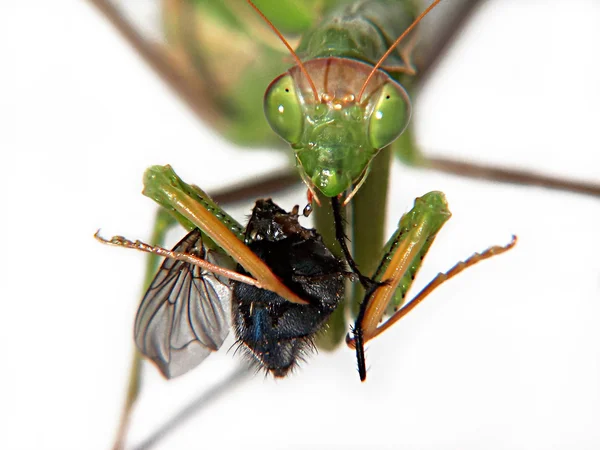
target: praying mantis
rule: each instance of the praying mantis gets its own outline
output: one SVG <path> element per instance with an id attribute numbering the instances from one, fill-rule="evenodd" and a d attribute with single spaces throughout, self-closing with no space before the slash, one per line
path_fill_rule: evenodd
<path id="1" fill-rule="evenodd" d="M 458 236 L 447 245 L 440 239 L 436 245 L 441 255 L 428 257 L 432 275 L 446 268 L 475 249 L 483 248 L 493 242 L 502 242 L 511 232 L 517 232 L 525 246 L 520 255 L 532 252 L 533 256 L 521 264 L 515 261 L 519 252 L 505 263 L 499 260 L 488 281 L 483 274 L 477 277 L 477 283 L 459 283 L 454 293 L 451 283 L 437 300 L 430 300 L 432 307 L 424 305 L 425 311 L 404 323 L 401 331 L 392 330 L 389 336 L 380 338 L 378 345 L 371 346 L 368 356 L 373 366 L 385 367 L 376 378 L 375 372 L 365 390 L 346 400 L 333 396 L 328 414 L 317 412 L 315 419 L 334 420 L 335 412 L 354 410 L 357 404 L 369 411 L 376 406 L 391 403 L 391 396 L 396 395 L 399 412 L 382 418 L 382 413 L 362 415 L 360 423 L 365 431 L 364 435 L 348 437 L 330 433 L 319 437 L 322 445 L 332 445 L 336 442 L 347 441 L 359 445 L 384 445 L 390 441 L 390 435 L 380 436 L 367 432 L 377 426 L 376 417 L 394 429 L 396 421 L 403 419 L 406 426 L 399 440 L 417 445 L 429 441 L 441 445 L 456 436 L 456 440 L 465 443 L 473 436 L 473 429 L 479 429 L 474 439 L 493 447 L 494 427 L 488 422 L 515 424 L 517 431 L 507 439 L 514 439 L 520 433 L 532 440 L 537 433 L 542 434 L 541 421 L 524 425 L 525 412 L 509 408 L 517 404 L 530 413 L 534 404 L 531 397 L 546 392 L 554 392 L 556 396 L 548 395 L 549 401 L 558 402 L 562 400 L 565 410 L 573 404 L 572 396 L 560 396 L 549 387 L 562 386 L 560 381 L 570 379 L 570 373 L 583 373 L 584 380 L 591 380 L 592 369 L 584 372 L 585 358 L 578 359 L 577 355 L 583 355 L 582 341 L 589 341 L 583 331 L 557 335 L 551 331 L 556 327 L 544 328 L 547 323 L 563 324 L 564 314 L 575 321 L 575 311 L 585 310 L 587 303 L 597 298 L 597 289 L 586 295 L 578 291 L 596 286 L 593 259 L 586 259 L 596 244 L 592 232 L 573 224 L 586 224 L 591 231 L 596 220 L 594 203 L 568 194 L 552 195 L 533 190 L 502 187 L 502 192 L 495 194 L 495 188 L 483 183 L 466 182 L 397 168 L 394 204 L 401 210 L 390 215 L 394 222 L 408 207 L 414 198 L 432 188 L 444 190 L 449 198 L 454 217 L 446 232 L 448 236 Z M 104 176 L 93 179 L 99 181 L 107 176 L 115 183 L 102 193 L 110 200 L 110 208 L 100 201 L 101 208 L 92 226 L 101 225 L 113 231 L 137 237 L 151 219 L 150 206 L 123 229 L 123 218 L 136 215 L 130 208 L 138 209 L 138 180 L 130 174 L 140 173 L 148 165 L 162 161 L 171 163 L 178 168 L 189 164 L 190 154 L 199 144 L 186 144 L 184 125 L 172 127 L 171 121 L 180 113 L 176 106 L 170 106 L 155 115 L 161 118 L 162 132 L 148 120 L 139 126 L 136 140 L 128 145 L 107 150 L 106 161 L 100 158 L 94 163 L 105 169 Z M 109 373 L 126 370 L 127 355 L 118 356 L 124 342 L 130 339 L 130 326 L 134 307 L 122 299 L 138 297 L 136 287 L 114 285 L 105 287 L 106 279 L 114 279 L 131 270 L 131 260 L 116 263 L 114 252 L 106 252 L 110 272 L 103 259 L 98 259 L 97 285 L 102 294 L 99 300 L 112 317 L 124 317 L 116 320 L 114 336 L 104 338 L 106 343 L 110 342 L 110 357 L 100 357 L 111 368 L 105 382 L 114 387 L 113 392 L 122 391 L 122 375 Z M 313 406 L 320 397 L 318 387 L 328 378 L 338 380 L 343 376 L 338 367 L 322 373 L 323 365 L 330 362 L 338 366 L 352 365 L 353 354 L 322 355 L 303 368 L 302 375 L 278 385 L 277 399 L 287 393 L 286 407 L 293 403 L 296 413 L 307 414 L 309 404 Z M 190 432 L 207 445 L 217 445 L 230 423 L 228 418 L 234 411 L 251 415 L 251 407 L 261 402 L 273 387 L 269 384 L 254 380 L 255 393 L 250 389 L 236 392 L 235 404 L 223 410 L 217 404 L 213 414 L 203 414 Z M 482 114 L 462 115 L 455 111 L 457 102 L 455 97 L 445 116 L 436 118 L 444 124 L 442 129 L 463 130 L 461 137 L 473 134 L 482 141 L 472 144 L 479 152 L 483 148 L 496 148 L 491 157 L 500 156 L 501 150 L 510 151 L 515 142 L 489 142 L 502 137 L 485 127 L 491 119 L 487 117 L 481 123 L 475 120 Z M 159 398 L 174 397 L 172 405 L 176 402 L 177 390 L 181 390 L 180 402 L 184 404 L 190 392 L 199 392 L 199 384 L 213 384 L 230 366 L 231 356 L 215 357 L 217 361 L 201 369 L 201 374 L 171 387 L 163 387 L 154 375 L 148 374 L 148 386 Z M 132 441 L 140 440 L 160 419 L 150 413 L 161 407 L 149 397 L 140 406 L 138 428 L 133 427 Z M 477 340 L 492 335 L 498 338 L 474 350 L 473 333 L 464 332 L 463 339 L 456 339 L 456 328 L 465 328 L 465 318 L 470 318 L 466 324 L 478 324 Z M 491 217 L 484 226 L 490 234 L 460 249 L 456 248 L 464 236 L 475 236 L 477 231 L 481 231 L 481 217 Z M 499 276 L 504 280 L 523 280 L 516 289 L 492 292 L 485 287 L 497 281 Z M 480 93 L 474 86 L 475 81 L 483 76 L 479 74 L 467 79 L 465 87 L 459 90 L 453 82 L 443 91 L 463 93 L 471 88 Z M 149 152 L 134 164 L 130 162 L 125 152 L 138 144 Z M 449 137 L 438 130 L 434 133 L 439 141 L 430 142 L 426 147 L 449 147 L 452 143 L 452 132 Z M 274 414 L 263 413 L 272 420 L 273 432 L 284 431 L 286 424 L 278 409 Z M 231 172 L 216 174 L 214 181 L 202 178 L 202 186 L 208 188 L 225 178 L 236 178 L 236 168 L 230 168 Z M 434 100 L 428 110 L 434 118 L 442 112 L 439 90 L 432 87 Z M 546 439 L 556 438 L 558 430 L 575 430 L 574 417 L 566 421 L 551 434 L 544 432 Z M 131 82 L 128 91 L 117 98 L 121 101 L 139 90 L 147 96 L 147 90 Z M 166 446 L 173 446 L 183 442 L 187 434 L 184 430 L 170 438 Z M 187 179 L 200 182 L 198 173 L 201 164 L 185 173 Z M 240 435 L 248 436 L 251 431 L 250 425 L 242 421 L 237 425 Z M 448 405 L 457 405 L 459 400 L 470 405 L 457 415 Z M 508 30 L 515 29 L 508 24 L 502 24 L 502 44 L 507 46 Z M 237 153 L 223 151 L 223 164 L 234 158 L 245 158 Z M 517 379 L 515 372 L 497 370 L 502 367 L 509 368 L 514 360 L 519 361 Z M 298 437 L 298 445 L 309 444 L 316 435 Z M 580 130 L 569 135 L 594 146 L 592 138 L 582 139 Z M 219 142 L 208 137 L 202 146 L 216 148 Z M 593 165 L 591 160 L 580 169 L 593 176 Z M 454 309 L 470 298 L 474 300 L 468 304 L 470 310 Z M 471 350 L 463 355 L 454 351 L 460 344 Z M 468 72 L 472 72 L 482 63 L 473 60 L 468 66 Z M 552 314 L 559 309 L 559 305 L 571 308 L 560 316 Z M 428 437 L 425 428 L 438 430 L 438 437 Z M 492 397 L 484 399 L 479 395 L 465 395 L 472 392 L 486 392 Z M 427 324 L 412 327 L 410 322 L 419 320 L 420 315 Z M 119 405 L 120 399 L 115 398 L 112 404 L 112 418 Z M 570 357 L 570 369 L 558 364 L 566 357 Z M 580 418 L 594 417 L 591 405 Z M 504 319 L 495 328 L 491 325 L 493 316 Z M 107 220 L 114 212 L 115 205 L 121 212 L 115 214 L 120 220 Z M 340 427 L 347 426 L 347 418 L 339 413 Z M 567 259 L 582 262 L 575 267 L 564 263 Z M 259 160 L 258 155 L 246 156 L 245 162 Z M 269 154 L 262 162 L 273 164 L 273 154 Z M 355 382 L 355 373 L 350 371 L 348 385 Z M 490 100 L 486 97 L 487 101 L 475 108 L 479 113 Z M 525 390 L 528 380 L 536 380 L 536 384 Z M 560 274 L 567 274 L 566 279 L 555 277 L 557 267 Z M 543 311 L 533 309 L 541 302 L 545 303 Z M 427 106 L 427 93 L 423 93 L 420 100 Z M 452 124 L 448 123 L 455 116 L 461 116 L 460 120 Z M 190 120 L 184 121 L 185 125 L 197 130 Z M 470 120 L 474 125 L 465 130 L 464 123 Z M 219 417 L 223 423 L 223 432 L 219 435 Z M 523 98 L 511 91 L 507 95 L 519 99 Z M 429 279 L 424 267 L 421 277 L 425 280 Z M 479 374 L 482 378 L 468 377 L 464 374 Z M 167 146 L 171 155 L 161 156 Z M 105 249 L 95 250 L 99 256 L 105 253 Z M 515 158 L 526 152 L 521 147 Z M 130 285 L 134 277 L 124 276 Z M 306 386 L 312 387 L 314 391 L 307 394 Z M 468 413 L 470 409 L 479 411 L 477 415 Z M 552 354 L 540 349 L 553 348 Z M 570 50 L 584 52 L 573 45 Z M 143 111 L 143 118 L 148 119 L 148 111 Z M 140 137 L 145 132 L 154 138 Z M 128 179 L 125 185 L 120 184 L 120 179 Z M 123 329 L 122 334 L 115 329 L 121 325 Z M 541 133 L 535 133 L 535 140 L 540 139 Z M 434 406 L 439 408 L 437 413 L 431 413 Z M 297 202 L 298 192 L 290 202 Z M 240 214 L 247 214 L 248 210 L 246 206 Z M 480 417 L 482 409 L 486 411 L 485 417 Z M 266 171 L 274 166 L 261 166 Z M 562 254 L 563 244 L 569 249 Z M 212 430 L 199 436 L 199 431 Z M 442 367 L 445 377 L 438 375 Z M 557 361 L 557 366 L 551 365 L 549 361 Z M 519 16 L 513 11 L 508 17 Z M 467 427 L 463 423 L 471 423 L 476 425 Z M 553 406 L 553 410 L 560 411 L 560 407 Z M 487 389 L 492 384 L 497 390 Z M 523 336 L 532 340 L 523 342 Z M 520 121 L 512 124 L 519 128 Z M 409 343 L 405 349 L 401 342 Z M 591 309 L 587 316 L 594 316 Z M 543 374 L 546 381 L 539 381 Z M 340 387 L 346 386 L 342 379 Z M 566 166 L 570 158 L 561 165 Z M 565 236 L 570 237 L 567 245 Z M 492 403 L 497 409 L 489 408 Z"/>

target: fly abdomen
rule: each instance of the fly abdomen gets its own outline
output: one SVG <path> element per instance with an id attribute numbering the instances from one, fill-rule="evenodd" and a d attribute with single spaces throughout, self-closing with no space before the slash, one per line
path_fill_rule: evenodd
<path id="1" fill-rule="evenodd" d="M 239 340 L 252 358 L 261 366 L 278 377 L 284 376 L 296 365 L 299 358 L 312 348 L 312 336 L 318 331 L 329 314 L 316 306 L 293 304 L 270 292 L 236 282 L 234 289 L 235 300 L 232 308 L 235 332 Z"/>

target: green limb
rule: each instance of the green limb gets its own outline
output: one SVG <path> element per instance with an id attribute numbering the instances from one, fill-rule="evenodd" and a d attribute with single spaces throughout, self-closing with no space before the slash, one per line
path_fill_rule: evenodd
<path id="1" fill-rule="evenodd" d="M 475 253 L 470 257 L 463 261 L 458 262 L 449 270 L 443 273 L 440 273 L 423 288 L 414 298 L 395 313 L 383 324 L 376 329 L 374 333 L 369 336 L 367 340 L 375 337 L 382 333 L 413 310 L 419 304 L 432 292 L 439 286 L 470 267 L 482 261 L 507 252 L 515 246 L 517 242 L 517 237 L 513 235 L 512 239 L 508 244 L 499 246 L 492 246 L 480 253 Z"/>
<path id="2" fill-rule="evenodd" d="M 397 230 L 384 248 L 384 256 L 374 275 L 374 279 L 378 281 L 385 281 L 386 285 L 381 287 L 368 299 L 361 305 L 361 310 L 357 319 L 357 324 L 362 330 L 366 341 L 376 328 L 386 312 L 393 313 L 402 303 L 434 239 L 444 224 L 451 216 L 444 194 L 437 191 L 433 191 L 415 200 L 414 207 L 400 219 Z"/>
<path id="3" fill-rule="evenodd" d="M 148 169 L 144 177 L 144 193 L 161 205 L 157 213 L 150 242 L 157 246 L 164 246 L 165 236 L 169 229 L 179 222 L 183 227 L 189 230 L 196 228 L 195 224 L 177 210 L 177 198 L 172 192 L 177 192 L 194 202 L 199 203 L 240 240 L 243 240 L 243 227 L 211 200 L 209 196 L 197 187 L 184 183 L 169 166 L 156 166 Z M 130 420 L 131 412 L 139 395 L 141 387 L 141 380 L 142 356 L 135 348 L 132 359 L 125 402 L 122 413 L 113 448 L 120 449 L 124 447 Z M 148 258 L 145 271 L 143 292 L 145 292 L 154 278 L 158 269 L 160 257 L 150 254 Z M 204 244 L 216 248 L 215 244 L 207 238 Z"/>
<path id="4" fill-rule="evenodd" d="M 352 244 L 354 260 L 363 274 L 372 274 L 376 268 L 381 258 L 381 249 L 384 242 L 388 186 L 391 163 L 391 148 L 386 146 L 375 158 L 371 164 L 371 171 L 364 184 L 352 199 L 351 230 L 349 234 Z M 355 282 L 352 297 L 352 305 L 353 317 L 357 313 L 364 294 L 364 289 Z"/>
<path id="5" fill-rule="evenodd" d="M 145 194 L 156 201 L 161 205 L 157 213 L 152 234 L 150 241 L 153 245 L 160 246 L 164 245 L 166 233 L 178 222 L 189 231 L 197 226 L 177 211 L 173 204 L 174 198 L 167 193 L 161 186 L 167 185 L 174 189 L 178 189 L 190 198 L 204 206 L 239 239 L 243 240 L 243 228 L 210 199 L 210 197 L 197 187 L 183 183 L 169 166 L 163 167 L 158 166 L 148 169 L 145 175 Z M 142 356 L 135 348 L 128 379 L 127 393 L 113 448 L 120 449 L 124 447 L 130 420 L 131 412 L 139 395 L 141 387 L 141 380 Z M 160 258 L 156 255 L 150 254 L 148 258 L 145 271 L 143 292 L 145 292 L 152 281 L 157 272 Z M 211 245 L 207 240 L 206 244 Z"/>
<path id="6" fill-rule="evenodd" d="M 515 235 L 509 244 L 502 246 L 493 246 L 480 253 L 476 253 L 467 259 L 456 264 L 445 273 L 440 273 L 408 303 L 404 304 L 404 300 L 427 253 L 436 236 L 451 215 L 444 194 L 440 192 L 434 191 L 416 199 L 413 209 L 402 217 L 394 234 L 384 247 L 384 255 L 373 277 L 377 281 L 386 283 L 366 294 L 354 326 L 354 338 L 348 337 L 346 342 L 356 350 L 361 381 L 366 380 L 366 367 L 364 351 L 364 344 L 385 331 L 411 311 L 439 286 L 456 275 L 479 262 L 506 252 L 516 245 Z M 390 316 L 384 323 L 380 325 L 384 315 Z"/>
<path id="7" fill-rule="evenodd" d="M 384 257 L 373 277 L 379 281 L 388 268 L 396 250 L 400 247 L 403 242 L 409 239 L 415 240 L 420 239 L 422 243 L 419 250 L 408 266 L 406 272 L 402 277 L 386 312 L 390 315 L 398 309 L 403 303 L 406 295 L 434 239 L 445 223 L 451 216 L 443 192 L 433 191 L 415 200 L 414 208 L 402 217 L 395 232 L 384 247 Z M 423 229 L 422 234 L 417 233 L 419 229 Z M 427 224 L 424 229 L 422 224 Z"/>
<path id="8" fill-rule="evenodd" d="M 364 349 L 364 344 L 377 333 L 379 324 L 391 304 L 400 304 L 408 291 L 423 260 L 435 237 L 443 225 L 451 217 L 443 192 L 431 192 L 421 197 L 416 199 L 413 209 L 403 216 L 399 222 L 397 230 L 384 248 L 384 255 L 373 277 L 377 281 L 383 281 L 385 284 L 367 292 L 360 306 L 353 331 L 355 338 L 348 341 L 349 345 L 356 347 L 359 374 L 361 381 L 366 381 L 366 367 Z"/>
<path id="9" fill-rule="evenodd" d="M 138 350 L 134 348 L 128 380 L 126 396 L 115 440 L 113 445 L 113 449 L 123 449 L 130 421 L 131 412 L 139 395 L 141 387 L 141 379 L 142 357 Z M 164 245 L 165 237 L 169 229 L 173 227 L 176 222 L 171 214 L 161 207 L 157 212 L 150 242 L 154 245 L 160 246 Z M 147 290 L 155 275 L 159 264 L 159 257 L 155 255 L 150 254 L 146 261 L 146 266 L 144 278 L 143 293 Z"/>
<path id="10" fill-rule="evenodd" d="M 195 222 L 186 212 L 186 205 L 192 203 L 198 204 L 240 240 L 244 240 L 244 228 L 221 208 L 203 191 L 199 187 L 188 184 L 181 180 L 170 166 L 153 166 L 147 169 L 144 175 L 144 187 L 143 194 L 150 198 L 169 211 L 178 222 L 188 230 L 199 228 L 205 231 L 202 224 Z"/>
<path id="11" fill-rule="evenodd" d="M 200 188 L 185 183 L 178 177 L 170 166 L 152 166 L 145 172 L 143 194 L 151 198 L 172 213 L 187 228 L 199 228 L 204 235 L 211 239 L 216 246 L 240 265 L 259 283 L 261 288 L 269 290 L 293 303 L 306 304 L 306 300 L 302 299 L 280 280 L 263 261 L 244 244 L 244 230 L 238 223 L 214 203 Z"/>

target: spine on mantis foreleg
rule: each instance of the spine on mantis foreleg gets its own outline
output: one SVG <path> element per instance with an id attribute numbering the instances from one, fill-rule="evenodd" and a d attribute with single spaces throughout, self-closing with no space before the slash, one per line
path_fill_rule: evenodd
<path id="1" fill-rule="evenodd" d="M 451 216 L 444 194 L 434 190 L 415 200 L 414 207 L 407 213 L 402 216 L 396 231 L 384 247 L 384 256 L 374 275 L 374 279 L 378 281 L 386 281 L 390 276 L 390 265 L 394 264 L 403 268 L 404 272 L 398 279 L 394 294 L 385 311 L 386 315 L 391 315 L 402 305 L 422 262 L 438 232 L 444 224 Z"/>

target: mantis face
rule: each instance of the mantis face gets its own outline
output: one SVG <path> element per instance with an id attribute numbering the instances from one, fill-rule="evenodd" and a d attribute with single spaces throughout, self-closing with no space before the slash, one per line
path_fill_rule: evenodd
<path id="1" fill-rule="evenodd" d="M 378 71 L 369 83 L 360 99 L 358 95 L 364 81 L 372 69 L 370 65 L 346 58 L 329 57 L 310 61 L 304 64 L 317 90 L 313 90 L 308 79 L 296 65 L 272 82 L 265 95 L 264 108 L 267 120 L 275 132 L 292 146 L 302 178 L 311 191 L 317 190 L 327 197 L 335 197 L 357 184 L 367 173 L 369 164 L 381 149 L 394 141 L 405 129 L 410 119 L 411 109 L 410 101 L 404 88 L 382 71 Z"/>

